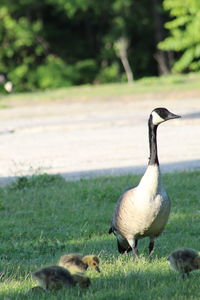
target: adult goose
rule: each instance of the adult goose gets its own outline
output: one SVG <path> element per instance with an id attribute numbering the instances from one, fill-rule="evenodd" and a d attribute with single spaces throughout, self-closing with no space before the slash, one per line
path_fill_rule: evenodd
<path id="1" fill-rule="evenodd" d="M 174 114 L 165 108 L 156 108 L 151 113 L 148 121 L 149 133 L 149 141 L 150 155 L 148 165 L 145 173 L 136 187 L 126 190 L 121 196 L 117 205 L 111 222 L 111 226 L 108 233 L 114 233 L 117 239 L 118 250 L 121 254 L 132 250 L 134 255 L 137 257 L 139 256 L 137 248 L 138 239 L 149 237 L 150 240 L 149 245 L 149 255 L 154 248 L 154 241 L 162 232 L 168 220 L 170 209 L 170 200 L 165 190 L 162 182 L 157 151 L 157 127 L 161 123 L 171 119 L 179 118 L 180 116 Z"/>

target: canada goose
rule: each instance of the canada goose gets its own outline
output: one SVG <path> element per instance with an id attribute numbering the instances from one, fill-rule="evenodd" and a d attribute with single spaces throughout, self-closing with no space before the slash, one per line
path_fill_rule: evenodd
<path id="1" fill-rule="evenodd" d="M 95 255 L 89 255 L 83 256 L 79 254 L 70 253 L 72 254 L 68 254 L 61 256 L 58 265 L 64 267 L 69 270 L 72 274 L 77 273 L 81 273 L 86 271 L 88 267 L 94 268 L 97 272 L 100 272 L 99 266 L 100 262 L 99 258 Z"/>
<path id="2" fill-rule="evenodd" d="M 45 267 L 39 270 L 32 273 L 33 276 L 38 282 L 41 287 L 46 290 L 56 290 L 65 287 L 75 286 L 77 282 L 74 279 L 68 270 L 59 266 L 48 266 L 50 267 Z"/>
<path id="3" fill-rule="evenodd" d="M 171 253 L 169 257 L 168 256 L 168 260 L 172 268 L 181 273 L 182 277 L 183 278 L 187 277 L 191 271 L 198 269 L 200 269 L 200 257 L 197 251 L 189 248 L 181 248 L 183 249 L 178 249 Z"/>
<path id="4" fill-rule="evenodd" d="M 117 238 L 118 250 L 121 254 L 132 250 L 135 256 L 139 256 L 137 248 L 138 239 L 146 237 L 150 237 L 149 250 L 149 254 L 151 253 L 154 247 L 154 239 L 161 234 L 167 222 L 170 211 L 170 200 L 163 186 L 160 171 L 157 150 L 157 126 L 161 123 L 171 119 L 179 118 L 180 116 L 173 114 L 165 108 L 156 108 L 151 113 L 148 121 L 149 135 L 149 141 L 150 155 L 147 169 L 140 181 L 137 187 L 132 188 L 125 191 L 120 198 L 115 210 L 111 223 L 109 233 L 114 233 Z"/>

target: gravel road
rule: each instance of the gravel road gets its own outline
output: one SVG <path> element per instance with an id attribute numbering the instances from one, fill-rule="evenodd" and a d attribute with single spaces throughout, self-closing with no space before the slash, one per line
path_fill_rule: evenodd
<path id="1" fill-rule="evenodd" d="M 148 161 L 149 150 L 148 145 L 148 135 L 147 122 L 149 114 L 154 108 L 164 106 L 176 114 L 180 114 L 183 118 L 163 123 L 158 130 L 158 147 L 161 169 L 165 172 L 181 170 L 200 169 L 200 92 L 191 92 L 184 93 L 164 93 L 159 95 L 148 94 L 137 96 L 131 95 L 114 99 L 86 101 L 74 101 L 62 100 L 31 105 L 19 104 L 0 110 L 0 184 L 4 184 L 18 176 L 40 173 L 61 174 L 70 180 L 97 175 L 109 174 L 142 173 Z"/>

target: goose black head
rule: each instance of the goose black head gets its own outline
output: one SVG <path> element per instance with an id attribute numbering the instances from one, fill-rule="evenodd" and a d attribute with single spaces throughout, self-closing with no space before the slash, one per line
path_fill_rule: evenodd
<path id="1" fill-rule="evenodd" d="M 155 125 L 155 126 L 160 124 L 161 123 L 171 119 L 180 118 L 180 116 L 175 114 L 174 114 L 165 108 L 158 108 L 154 109 L 151 113 L 150 118 L 153 125 Z"/>

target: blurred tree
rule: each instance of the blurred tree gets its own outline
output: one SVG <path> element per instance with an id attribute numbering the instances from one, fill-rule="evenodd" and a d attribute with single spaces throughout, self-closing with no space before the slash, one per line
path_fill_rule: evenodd
<path id="1" fill-rule="evenodd" d="M 170 31 L 170 36 L 163 41 L 159 44 L 159 48 L 163 50 L 171 50 L 175 51 L 179 53 L 178 59 L 176 61 L 173 66 L 173 71 L 178 72 L 192 70 L 200 70 L 200 33 L 199 35 L 200 27 L 200 0 L 184 0 L 186 1 L 178 0 L 164 0 L 164 9 L 169 10 L 172 18 L 170 21 L 165 24 L 166 28 Z"/>
<path id="2" fill-rule="evenodd" d="M 119 57 L 118 52 L 116 52 L 116 42 L 126 37 L 126 43 L 129 45 L 126 49 L 126 58 L 130 66 L 133 78 L 136 79 L 145 76 L 154 75 L 158 75 L 157 68 L 157 62 L 154 58 L 154 54 L 156 50 L 156 45 L 154 39 L 154 32 L 153 17 L 151 13 L 151 4 L 149 0 L 140 0 L 139 2 L 135 0 L 116 0 L 111 2 L 110 15 L 110 27 L 106 34 L 103 37 L 103 46 L 101 50 L 102 63 L 104 67 L 109 66 L 118 62 L 120 69 L 120 73 L 124 72 L 124 68 L 121 63 L 121 59 L 115 59 Z M 116 74 L 116 78 L 119 78 L 119 74 Z"/>
<path id="3" fill-rule="evenodd" d="M 48 46 L 42 37 L 42 22 L 38 20 L 31 22 L 25 16 L 21 16 L 17 19 L 12 16 L 7 7 L 3 6 L 4 7 L 0 7 L 0 18 L 1 22 L 0 31 L 0 73 L 5 73 L 12 82 L 16 91 L 25 90 L 32 90 L 35 86 L 35 81 L 32 77 L 31 72 L 36 69 L 36 64 L 39 62 L 40 58 L 46 54 Z"/>
<path id="4" fill-rule="evenodd" d="M 128 60 L 128 56 L 127 49 L 128 51 L 129 42 L 128 38 L 124 36 L 121 37 L 121 38 L 116 41 L 114 47 L 115 45 L 117 55 L 119 56 L 121 60 L 126 73 L 127 78 L 128 82 L 129 83 L 133 82 L 133 74 Z"/>
<path id="5" fill-rule="evenodd" d="M 158 74 L 157 66 L 162 64 L 159 59 L 155 59 L 156 50 L 154 16 L 150 13 L 152 5 L 150 0 L 104 0 L 100 1 L 94 0 L 17 0 L 1 0 L 0 13 L 0 73 L 6 73 L 8 80 L 12 81 L 15 91 L 22 91 L 43 88 L 59 87 L 89 83 L 125 81 L 124 66 L 130 82 L 134 78 Z M 115 45 L 126 36 L 126 41 L 120 51 L 121 55 L 119 57 Z M 162 13 L 160 6 L 157 15 Z M 156 28 L 162 25 L 160 22 Z"/>

